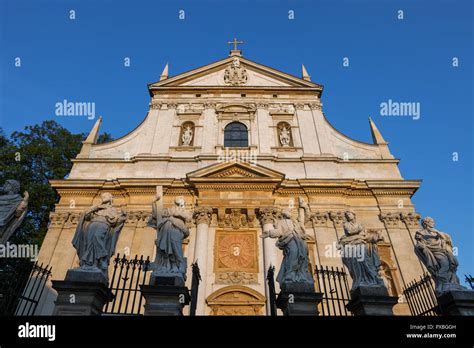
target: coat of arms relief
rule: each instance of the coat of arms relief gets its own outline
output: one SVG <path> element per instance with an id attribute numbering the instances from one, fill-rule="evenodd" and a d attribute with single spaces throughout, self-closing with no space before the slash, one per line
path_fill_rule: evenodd
<path id="1" fill-rule="evenodd" d="M 238 86 L 245 85 L 248 79 L 248 75 L 246 69 L 241 65 L 238 57 L 235 57 L 230 65 L 225 69 L 224 76 L 224 80 L 225 84 L 233 86 Z"/>

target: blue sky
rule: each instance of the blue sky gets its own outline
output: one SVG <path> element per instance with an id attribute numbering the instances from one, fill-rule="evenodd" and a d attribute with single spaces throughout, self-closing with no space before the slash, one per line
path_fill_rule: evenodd
<path id="1" fill-rule="evenodd" d="M 423 179 L 422 186 L 413 199 L 419 213 L 435 217 L 439 230 L 450 233 L 459 249 L 460 276 L 469 272 L 474 275 L 473 247 L 472 128 L 473 106 L 473 6 L 471 0 L 389 1 L 334 0 L 314 1 L 104 1 L 0 0 L 1 47 L 0 52 L 0 125 L 7 134 L 47 119 L 54 119 L 73 132 L 89 131 L 93 122 L 85 117 L 63 118 L 55 116 L 55 104 L 63 100 L 96 102 L 96 114 L 104 116 L 102 129 L 119 137 L 129 132 L 145 117 L 149 100 L 146 84 L 158 80 L 165 63 L 169 62 L 172 75 L 225 58 L 229 48 L 226 42 L 236 37 L 245 41 L 243 47 L 244 57 L 298 76 L 303 62 L 314 81 L 324 85 L 323 101 L 325 114 L 336 128 L 354 139 L 371 142 L 367 116 L 372 116 L 396 157 L 401 159 L 400 168 L 405 179 Z M 421 116 L 418 121 L 408 117 L 381 117 L 379 104 L 388 100 L 421 103 Z M 397 19 L 397 10 L 404 10 L 404 20 Z M 459 67 L 452 67 L 453 56 L 459 58 Z M 75 10 L 76 20 L 69 20 L 69 10 Z M 349 57 L 349 67 L 343 67 L 343 57 Z M 452 161 L 453 152 L 459 152 L 459 161 Z M 287 19 L 289 10 L 294 10 L 294 20 Z M 185 20 L 179 19 L 179 10 L 185 10 Z M 21 58 L 21 67 L 15 67 L 15 57 Z M 130 67 L 124 67 L 125 57 L 130 57 Z"/>

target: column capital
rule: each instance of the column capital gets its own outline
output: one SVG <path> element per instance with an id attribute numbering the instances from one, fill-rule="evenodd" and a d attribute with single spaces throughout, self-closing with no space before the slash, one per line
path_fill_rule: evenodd
<path id="1" fill-rule="evenodd" d="M 329 213 L 324 211 L 318 211 L 311 214 L 311 221 L 312 221 L 314 225 L 320 226 L 324 226 L 326 225 L 328 220 L 329 220 Z"/>
<path id="2" fill-rule="evenodd" d="M 274 224 L 276 218 L 278 213 L 279 213 L 279 209 L 276 207 L 264 207 L 258 209 L 258 217 L 262 225 L 269 224 Z"/>
<path id="3" fill-rule="evenodd" d="M 418 227 L 420 226 L 420 222 L 419 221 L 421 217 L 422 216 L 418 213 L 414 212 L 411 212 L 407 213 L 401 213 L 400 216 L 401 220 L 408 226 L 406 227 Z"/>
<path id="4" fill-rule="evenodd" d="M 209 207 L 196 207 L 194 210 L 193 215 L 196 225 L 202 224 L 206 224 L 209 225 L 211 221 L 213 209 Z"/>
<path id="5" fill-rule="evenodd" d="M 329 210 L 328 215 L 331 221 L 333 221 L 335 225 L 339 226 L 343 224 L 345 220 L 343 211 L 330 211 Z"/>
<path id="6" fill-rule="evenodd" d="M 396 211 L 394 212 L 381 212 L 379 215 L 380 220 L 388 227 L 394 227 L 394 228 L 398 227 L 401 217 L 401 216 L 400 212 Z"/>

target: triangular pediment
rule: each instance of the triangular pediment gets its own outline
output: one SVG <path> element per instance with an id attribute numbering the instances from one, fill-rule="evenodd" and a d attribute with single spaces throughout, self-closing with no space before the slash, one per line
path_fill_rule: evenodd
<path id="1" fill-rule="evenodd" d="M 284 179 L 284 174 L 262 166 L 245 162 L 232 162 L 228 163 L 219 163 L 199 169 L 193 172 L 188 173 L 187 177 L 191 181 L 197 182 L 202 181 L 271 181 L 275 181 L 279 182 Z"/>
<path id="2" fill-rule="evenodd" d="M 177 88 L 196 87 L 227 87 L 231 88 L 240 87 L 262 87 L 285 88 L 313 88 L 322 90 L 322 86 L 317 84 L 252 61 L 242 57 L 229 57 L 227 58 L 205 66 L 191 70 L 155 83 L 149 84 L 149 89 Z M 242 79 L 235 81 L 233 71 L 237 71 L 237 75 Z M 229 70 L 232 76 L 229 77 Z M 235 64 L 236 69 L 232 69 Z"/>

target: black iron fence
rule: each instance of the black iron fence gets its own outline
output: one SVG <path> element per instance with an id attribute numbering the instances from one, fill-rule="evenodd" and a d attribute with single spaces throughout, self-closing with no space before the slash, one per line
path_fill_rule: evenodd
<path id="1" fill-rule="evenodd" d="M 315 278 L 316 291 L 324 294 L 319 309 L 320 315 L 325 316 L 343 316 L 352 315 L 352 313 L 345 308 L 350 299 L 350 295 L 347 274 L 343 268 L 336 267 L 320 266 L 321 267 L 316 266 L 315 271 Z"/>
<path id="2" fill-rule="evenodd" d="M 323 266 L 315 268 L 315 291 L 323 294 L 322 302 L 320 303 L 318 309 L 321 316 L 344 316 L 353 315 L 346 309 L 345 305 L 349 302 L 350 298 L 347 275 L 343 268 Z M 276 300 L 276 296 L 274 278 L 275 267 L 271 266 L 268 270 L 267 275 L 267 282 L 269 290 L 269 297 L 270 315 L 274 316 L 277 315 Z"/>
<path id="3" fill-rule="evenodd" d="M 113 271 L 109 287 L 114 297 L 104 307 L 103 314 L 108 315 L 139 315 L 143 314 L 143 308 L 144 300 L 139 287 L 144 284 L 148 284 L 150 272 L 146 272 L 150 263 L 149 256 L 145 260 L 142 254 L 139 259 L 137 254 L 133 259 L 127 259 L 126 254 L 121 257 L 118 253 L 113 260 Z"/>
<path id="4" fill-rule="evenodd" d="M 17 259 L 11 258 L 0 259 L 0 315 L 34 315 L 39 302 L 42 296 L 46 283 L 51 275 L 51 267 L 26 259 L 20 258 Z"/>
<path id="5" fill-rule="evenodd" d="M 113 295 L 109 302 L 104 306 L 103 315 L 143 315 L 145 300 L 140 291 L 140 285 L 144 285 L 149 283 L 151 272 L 149 272 L 150 260 L 148 256 L 146 260 L 142 254 L 139 258 L 136 254 L 134 258 L 129 258 L 125 255 L 121 256 L 118 253 L 113 260 L 113 268 L 112 275 L 110 279 L 109 288 Z M 199 284 L 201 279 L 199 267 L 197 263 L 192 263 L 192 276 L 190 296 L 191 297 L 190 310 L 190 315 L 195 315 L 198 296 Z"/>
<path id="6" fill-rule="evenodd" d="M 470 275 L 465 275 L 465 281 L 468 285 L 469 283 L 470 288 L 474 290 L 474 278 L 473 276 L 469 274 Z"/>
<path id="7" fill-rule="evenodd" d="M 435 287 L 434 282 L 429 274 L 425 273 L 418 281 L 415 280 L 407 284 L 403 291 L 411 312 L 415 316 L 436 316 L 440 314 L 435 293 Z"/>

